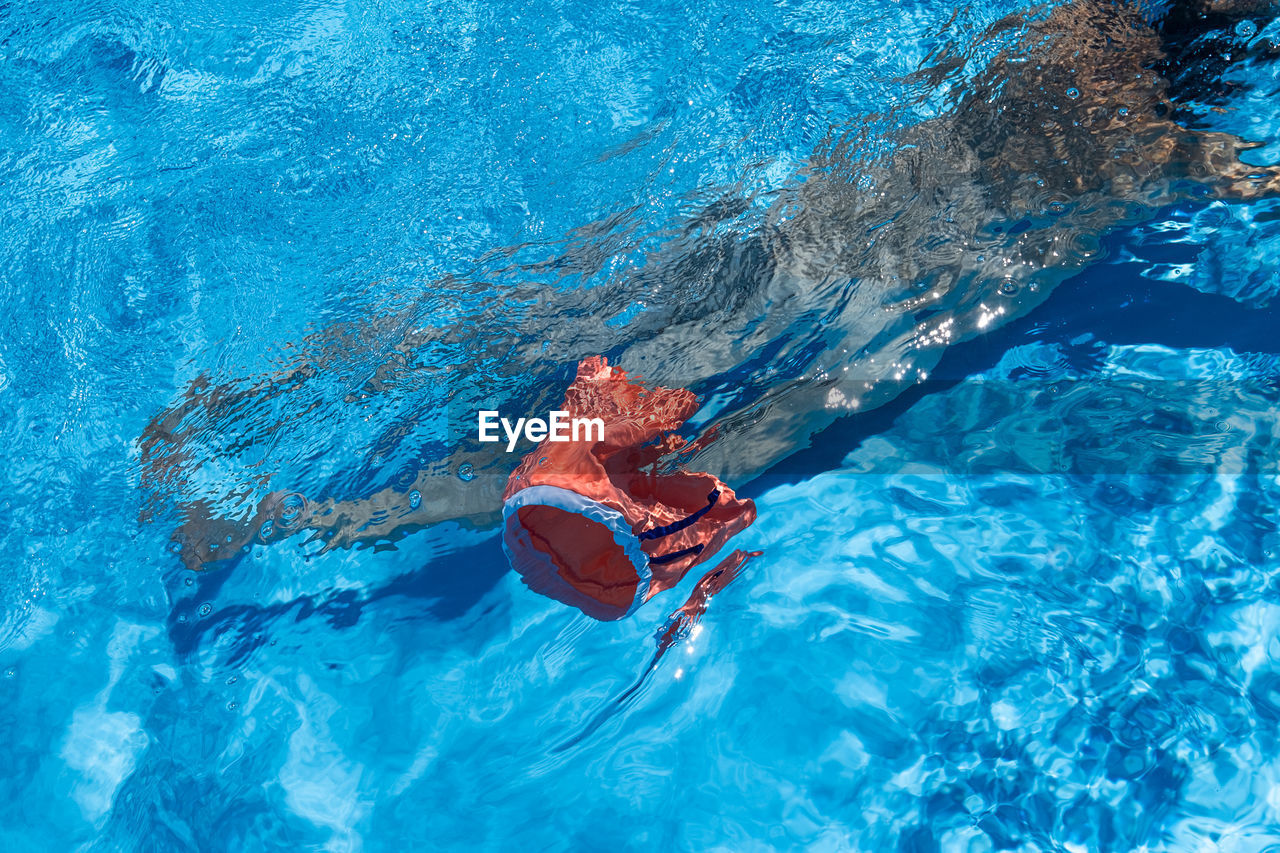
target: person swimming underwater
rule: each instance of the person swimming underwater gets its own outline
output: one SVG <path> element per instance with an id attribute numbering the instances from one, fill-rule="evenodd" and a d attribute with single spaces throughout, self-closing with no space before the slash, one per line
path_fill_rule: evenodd
<path id="1" fill-rule="evenodd" d="M 930 370 L 947 347 L 1032 309 L 1060 282 L 1097 258 L 1097 240 L 1109 230 L 1148 219 L 1163 205 L 1201 198 L 1251 199 L 1280 193 L 1280 170 L 1245 164 L 1238 155 L 1252 145 L 1228 134 L 1196 129 L 1179 106 L 1172 84 L 1197 85 L 1198 34 L 1275 16 L 1273 2 L 1178 3 L 1156 12 L 1127 2 L 1076 1 L 998 21 L 983 38 L 995 57 L 961 84 L 949 110 L 896 132 L 886 155 L 869 155 L 858 127 L 833 133 L 831 142 L 811 156 L 802 181 L 771 206 L 767 220 L 745 235 L 720 227 L 738 206 L 708 211 L 638 267 L 614 274 L 585 292 L 530 285 L 509 289 L 485 308 L 487 319 L 435 327 L 410 322 L 419 305 L 363 330 L 410 328 L 362 390 L 373 397 L 405 381 L 414 352 L 466 350 L 506 381 L 533 371 L 549 350 L 570 365 L 608 351 L 615 362 L 672 388 L 715 387 L 720 378 L 760 362 L 789 366 L 781 375 L 747 371 L 752 378 L 715 417 L 715 436 L 672 450 L 681 465 L 728 483 L 743 483 L 801 447 L 839 416 L 881 405 Z M 503 524 L 510 456 L 465 442 L 451 456 L 423 465 L 413 478 L 357 499 L 310 497 L 278 488 L 266 476 L 231 485 L 222 500 L 184 498 L 184 490 L 211 450 L 202 445 L 249 407 L 296 397 L 303 400 L 289 417 L 295 425 L 323 401 L 305 395 L 328 365 L 312 359 L 246 385 L 196 380 L 140 436 L 144 488 L 178 497 L 182 522 L 174 535 L 185 566 L 200 569 L 254 542 L 273 542 L 307 530 L 323 549 L 389 542 L 441 521 L 458 520 L 485 527 Z M 529 396 L 496 401 L 462 381 L 453 389 L 459 399 L 509 411 L 535 411 Z M 917 76 L 932 85 L 964 76 L 965 61 L 943 51 Z M 566 267 L 599 268 L 572 246 L 560 260 Z M 477 326 L 511 329 L 506 340 L 480 341 Z M 349 328 L 318 332 L 317 341 L 344 341 Z M 470 481 L 453 476 L 465 462 L 477 473 Z"/>

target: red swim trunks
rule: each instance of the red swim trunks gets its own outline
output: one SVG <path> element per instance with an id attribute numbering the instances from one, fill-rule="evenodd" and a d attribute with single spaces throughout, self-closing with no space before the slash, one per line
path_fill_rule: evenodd
<path id="1" fill-rule="evenodd" d="M 757 513 L 751 500 L 739 500 L 725 484 L 711 474 L 687 472 L 655 473 L 657 459 L 683 442 L 671 433 L 699 409 L 695 395 L 686 389 L 644 388 L 600 356 L 583 360 L 562 404 L 569 417 L 603 420 L 603 441 L 597 434 L 570 441 L 543 440 L 510 475 L 504 495 L 504 546 L 513 566 L 532 590 L 576 607 L 596 619 L 621 619 L 658 591 L 677 585 L 690 568 L 711 558 L 731 537 L 754 522 Z"/>

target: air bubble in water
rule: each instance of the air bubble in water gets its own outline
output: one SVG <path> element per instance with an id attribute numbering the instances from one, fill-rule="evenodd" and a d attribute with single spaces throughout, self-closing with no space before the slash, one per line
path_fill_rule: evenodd
<path id="1" fill-rule="evenodd" d="M 1234 32 L 1238 37 L 1246 39 L 1250 38 L 1257 33 L 1257 26 L 1252 20 L 1242 20 L 1236 26 Z"/>
<path id="2" fill-rule="evenodd" d="M 422 497 L 420 491 L 415 489 L 408 494 L 410 509 L 416 510 L 421 504 Z"/>
<path id="3" fill-rule="evenodd" d="M 271 537 L 274 527 L 273 521 L 267 520 L 262 525 L 259 532 L 260 538 L 265 541 Z"/>
<path id="4" fill-rule="evenodd" d="M 458 468 L 457 475 L 463 482 L 469 482 L 473 480 L 475 475 L 473 466 L 469 463 L 464 463 Z"/>
<path id="5" fill-rule="evenodd" d="M 1080 97 L 1080 92 L 1076 87 L 1072 87 L 1067 89 L 1066 94 L 1068 98 L 1074 100 Z"/>
<path id="6" fill-rule="evenodd" d="M 301 494 L 295 492 L 287 495 L 282 499 L 281 504 L 280 519 L 283 526 L 291 526 L 298 520 L 305 505 L 305 500 Z"/>
<path id="7" fill-rule="evenodd" d="M 1019 289 L 1018 285 L 1012 281 L 1004 281 L 999 288 L 999 293 L 1004 296 L 1009 297 L 1016 295 Z"/>
<path id="8" fill-rule="evenodd" d="M 200 606 L 199 611 L 199 615 L 203 617 L 208 616 L 212 611 L 212 605 L 206 602 Z"/>

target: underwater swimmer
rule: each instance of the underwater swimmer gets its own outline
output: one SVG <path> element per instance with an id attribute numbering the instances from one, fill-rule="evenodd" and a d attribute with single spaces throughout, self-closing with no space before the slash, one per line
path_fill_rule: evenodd
<path id="1" fill-rule="evenodd" d="M 1240 162 L 1248 143 L 1227 134 L 1194 129 L 1183 114 L 1170 80 L 1196 78 L 1195 68 L 1180 63 L 1196 27 L 1208 31 L 1247 17 L 1261 25 L 1275 13 L 1273 3 L 1181 4 L 1156 14 L 1130 4 L 1083 0 L 999 22 L 985 37 L 1000 48 L 986 67 L 959 83 L 949 109 L 896 133 L 885 155 L 872 156 L 855 132 L 838 138 L 810 158 L 804 180 L 770 208 L 769 219 L 745 235 L 719 228 L 725 220 L 709 212 L 639 266 L 578 292 L 531 285 L 508 289 L 486 309 L 487 321 L 433 329 L 407 322 L 414 309 L 386 324 L 414 327 L 395 348 L 404 361 L 430 346 L 466 350 L 508 377 L 530 372 L 551 352 L 571 363 L 608 351 L 615 362 L 671 387 L 705 387 L 755 361 L 789 365 L 789 373 L 754 376 L 751 388 L 717 415 L 717 438 L 681 448 L 680 463 L 733 483 L 743 482 L 809 442 L 811 436 L 845 413 L 880 406 L 929 370 L 948 346 L 1032 309 L 1060 282 L 1096 258 L 1099 238 L 1113 228 L 1148 219 L 1160 206 L 1195 198 L 1252 199 L 1280 192 L 1280 172 Z M 422 468 L 413 480 L 353 501 L 242 489 L 257 506 L 237 516 L 221 501 L 185 500 L 178 540 L 185 565 L 197 569 L 256 540 L 271 541 L 308 529 L 325 550 L 360 543 L 383 544 L 445 519 L 489 527 L 500 522 L 511 457 L 474 443 Z M 212 424 L 230 423 L 246 406 L 305 388 L 328 366 L 317 360 L 248 385 L 193 383 L 178 403 L 156 416 L 142 437 L 144 484 L 180 496 Z M 929 85 L 964 78 L 964 62 L 944 53 L 918 76 Z M 366 385 L 370 396 L 392 390 L 405 374 L 390 364 Z M 539 412 L 529 399 L 484 400 L 483 408 Z M 478 327 L 511 329 L 510 338 L 490 343 L 479 337 Z M 599 267 L 572 247 L 561 260 L 566 266 Z M 642 300 L 646 307 L 619 328 L 616 317 Z M 464 460 L 477 471 L 470 483 L 454 476 Z M 1177 23 L 1176 41 L 1165 38 L 1165 22 Z"/>

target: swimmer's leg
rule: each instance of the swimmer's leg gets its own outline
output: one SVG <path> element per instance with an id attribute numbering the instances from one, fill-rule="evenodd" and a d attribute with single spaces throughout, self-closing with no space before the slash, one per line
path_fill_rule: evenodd
<path id="1" fill-rule="evenodd" d="M 656 634 L 657 648 L 649 668 L 655 668 L 666 651 L 687 637 L 698 623 L 705 612 L 712 597 L 737 578 L 748 561 L 763 552 L 749 552 L 735 550 L 698 581 L 685 604 L 671 614 Z"/>
<path id="2" fill-rule="evenodd" d="M 705 612 L 710 599 L 738 576 L 748 560 L 763 553 L 735 550 L 699 580 L 686 603 L 680 608 L 673 612 L 656 634 L 657 648 L 645 669 L 629 687 L 605 705 L 576 735 L 552 748 L 551 753 L 561 753 L 583 742 L 608 721 L 631 705 L 646 686 L 667 651 L 689 636 Z"/>

